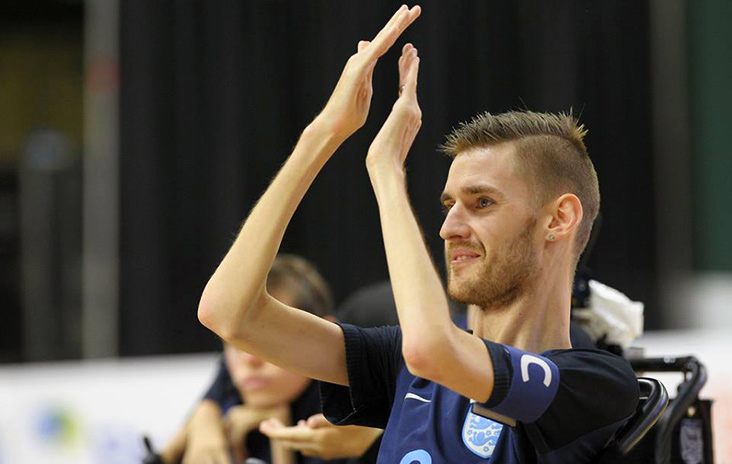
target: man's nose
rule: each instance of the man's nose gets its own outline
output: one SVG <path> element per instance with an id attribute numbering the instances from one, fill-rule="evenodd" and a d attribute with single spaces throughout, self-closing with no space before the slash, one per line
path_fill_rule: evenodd
<path id="1" fill-rule="evenodd" d="M 460 204 L 456 204 L 451 207 L 447 213 L 440 230 L 440 237 L 444 240 L 466 239 L 470 234 L 470 230 L 465 219 L 465 211 Z"/>

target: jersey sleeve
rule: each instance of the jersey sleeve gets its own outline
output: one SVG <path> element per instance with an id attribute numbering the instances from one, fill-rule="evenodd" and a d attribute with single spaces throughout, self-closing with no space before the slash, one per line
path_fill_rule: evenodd
<path id="1" fill-rule="evenodd" d="M 359 425 L 380 428 L 385 428 L 388 421 L 395 394 L 396 377 L 403 362 L 401 352 L 401 330 L 396 327 L 361 328 L 347 324 L 339 324 L 344 334 L 349 387 L 323 382 L 319 383 L 323 413 L 330 422 L 337 425 Z"/>
<path id="2" fill-rule="evenodd" d="M 634 373 L 627 361 L 610 353 L 599 350 L 555 350 L 541 355 L 522 351 L 512 347 L 485 341 L 494 365 L 495 387 L 491 397 L 485 403 L 475 404 L 473 408 L 476 413 L 511 425 L 518 423 L 525 429 L 529 438 L 538 451 L 544 453 L 557 449 L 591 433 L 606 435 L 608 440 L 617 428 L 635 411 L 639 396 L 638 384 Z"/>

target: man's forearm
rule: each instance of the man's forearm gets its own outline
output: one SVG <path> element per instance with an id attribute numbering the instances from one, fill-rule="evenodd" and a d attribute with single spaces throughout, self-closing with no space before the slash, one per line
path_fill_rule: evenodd
<path id="1" fill-rule="evenodd" d="M 449 338 L 454 327 L 450 319 L 447 299 L 440 280 L 423 239 L 422 232 L 414 215 L 407 193 L 405 175 L 401 167 L 382 163 L 377 166 L 369 165 L 369 173 L 379 207 L 384 242 L 391 281 L 403 335 L 403 351 L 410 370 L 431 369 L 440 364 L 440 350 L 450 348 Z M 424 362 L 429 356 L 431 367 Z"/>
<path id="2" fill-rule="evenodd" d="M 275 258 L 288 223 L 307 190 L 322 167 L 342 142 L 329 129 L 327 122 L 316 119 L 303 133 L 293 152 L 251 212 L 231 248 L 209 281 L 203 293 L 199 307 L 199 317 L 205 325 L 226 339 L 241 329 L 247 311 L 264 296 L 266 277 Z"/>

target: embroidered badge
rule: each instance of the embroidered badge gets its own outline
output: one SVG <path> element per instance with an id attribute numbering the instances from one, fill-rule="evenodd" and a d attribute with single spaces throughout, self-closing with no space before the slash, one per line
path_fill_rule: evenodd
<path id="1" fill-rule="evenodd" d="M 463 442 L 471 452 L 483 458 L 490 458 L 492 455 L 503 427 L 501 424 L 475 414 L 469 407 L 462 431 Z"/>

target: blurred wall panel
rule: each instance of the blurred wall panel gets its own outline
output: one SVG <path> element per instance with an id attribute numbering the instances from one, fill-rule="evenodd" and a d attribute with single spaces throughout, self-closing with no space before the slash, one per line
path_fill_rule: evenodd
<path id="1" fill-rule="evenodd" d="M 665 192 L 659 192 L 659 210 L 668 221 L 664 224 L 659 223 L 659 244 L 665 248 L 659 255 L 659 268 L 666 277 L 672 270 L 671 279 L 665 279 L 663 295 L 666 309 L 666 327 L 683 328 L 732 328 L 732 247 L 729 243 L 732 226 L 732 183 L 730 179 L 732 172 L 732 93 L 732 28 L 732 2 L 722 0 L 658 2 L 660 14 L 666 16 L 673 11 L 676 15 L 677 34 L 669 37 L 664 53 L 675 52 L 675 69 L 666 69 L 659 82 L 671 90 L 670 84 L 679 83 L 660 100 L 667 110 L 656 123 L 657 131 L 671 143 L 656 146 L 658 168 L 665 171 Z M 685 110 L 685 115 L 678 111 L 682 106 Z"/>
<path id="2" fill-rule="evenodd" d="M 60 132 L 47 129 L 38 129 L 30 132 L 19 170 L 20 190 L 22 296 L 25 359 L 31 361 L 76 358 L 81 355 L 80 322 L 80 226 L 81 220 L 80 171 L 77 158 L 72 154 L 68 138 Z"/>
<path id="3" fill-rule="evenodd" d="M 689 61 L 691 121 L 694 183 L 695 267 L 701 271 L 721 271 L 732 274 L 732 247 L 729 242 L 732 229 L 732 156 L 732 33 L 732 2 L 725 0 L 688 1 L 689 41 Z"/>

